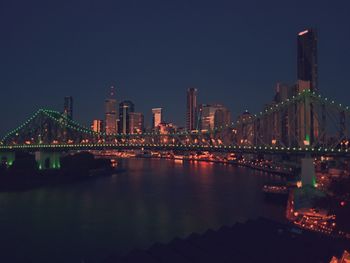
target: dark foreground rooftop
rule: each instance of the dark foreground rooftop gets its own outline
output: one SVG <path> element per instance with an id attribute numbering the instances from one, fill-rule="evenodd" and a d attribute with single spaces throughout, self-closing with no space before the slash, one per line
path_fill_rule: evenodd
<path id="1" fill-rule="evenodd" d="M 266 219 L 259 219 L 242 223 L 238 223 L 231 227 L 223 227 L 216 231 L 209 230 L 202 234 L 192 234 L 184 239 L 177 238 L 167 244 L 155 244 L 147 250 L 134 250 L 127 254 L 121 257 L 117 256 L 112 256 L 105 261 L 105 263 L 131 263 L 135 262 L 157 263 L 161 262 L 170 263 L 181 262 L 185 263 L 194 262 L 202 263 L 209 262 L 316 262 L 330 262 L 332 256 L 340 256 L 344 250 L 350 248 L 350 241 L 338 239 L 316 233 L 298 229 L 293 226 L 279 223 Z"/>

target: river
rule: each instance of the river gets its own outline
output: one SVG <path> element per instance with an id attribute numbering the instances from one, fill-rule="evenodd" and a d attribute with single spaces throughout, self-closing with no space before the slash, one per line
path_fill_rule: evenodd
<path id="1" fill-rule="evenodd" d="M 102 177 L 95 180 L 62 186 L 42 188 L 23 192 L 0 192 L 0 243 L 1 247 L 0 262 L 99 262 L 114 253 L 124 253 L 133 248 L 147 248 L 155 242 L 168 242 L 177 237 L 185 237 L 193 232 L 201 233 L 210 228 L 217 229 L 224 225 L 232 225 L 237 222 L 262 216 L 283 221 L 285 207 L 281 204 L 272 203 L 265 200 L 261 190 L 263 184 L 283 180 L 278 176 L 250 169 L 230 165 L 201 162 L 184 162 L 173 160 L 147 159 L 123 159 L 118 163 L 127 171 L 108 177 Z"/>

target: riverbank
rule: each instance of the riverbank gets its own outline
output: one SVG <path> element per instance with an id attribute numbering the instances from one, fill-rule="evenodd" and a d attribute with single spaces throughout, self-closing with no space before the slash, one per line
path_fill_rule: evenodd
<path id="1" fill-rule="evenodd" d="M 223 160 L 217 159 L 207 159 L 203 158 L 199 159 L 188 158 L 176 157 L 163 156 L 141 155 L 135 155 L 134 158 L 143 158 L 160 159 L 173 160 L 189 162 L 200 162 L 215 163 L 231 165 L 241 166 L 264 172 L 290 177 L 295 177 L 296 175 L 296 170 L 292 168 L 288 167 L 288 168 L 283 167 L 276 164 L 257 164 L 253 162 L 247 161 L 235 160 L 221 159 Z M 130 158 L 128 157 L 120 157 L 123 158 Z"/>
<path id="2" fill-rule="evenodd" d="M 135 249 L 124 255 L 112 255 L 107 258 L 104 263 L 168 262 L 200 262 L 204 263 L 215 262 L 303 262 L 330 262 L 333 256 L 341 257 L 342 253 L 349 248 L 346 240 L 332 237 L 296 228 L 292 225 L 288 224 L 282 224 L 278 222 L 263 218 L 253 220 L 249 220 L 243 223 L 237 223 L 232 226 L 223 226 L 216 230 L 209 229 L 205 232 L 200 234 L 194 233 L 184 238 L 176 238 L 168 243 L 156 243 L 146 249 Z"/>

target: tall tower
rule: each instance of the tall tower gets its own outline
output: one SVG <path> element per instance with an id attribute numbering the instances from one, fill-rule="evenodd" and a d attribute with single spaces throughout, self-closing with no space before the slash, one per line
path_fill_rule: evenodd
<path id="1" fill-rule="evenodd" d="M 310 84 L 310 89 L 313 91 L 318 91 L 318 72 L 317 49 L 317 34 L 316 30 L 312 29 L 308 29 L 299 33 L 297 37 L 297 80 L 308 81 Z"/>
<path id="2" fill-rule="evenodd" d="M 196 125 L 197 117 L 197 89 L 193 88 L 189 88 L 187 91 L 187 102 L 186 121 L 186 127 L 188 131 L 196 130 L 197 129 Z"/>
<path id="3" fill-rule="evenodd" d="M 130 128 L 129 130 L 130 122 L 130 118 L 129 114 L 132 112 L 134 112 L 134 105 L 131 101 L 127 100 L 126 101 L 122 101 L 119 105 L 119 132 L 125 134 L 130 133 Z"/>
<path id="4" fill-rule="evenodd" d="M 117 104 L 115 97 L 115 88 L 112 86 L 110 90 L 110 92 L 109 96 L 105 101 L 105 130 L 106 134 L 113 134 L 117 133 L 117 119 L 116 102 Z"/>
<path id="5" fill-rule="evenodd" d="M 69 119 L 73 119 L 73 100 L 72 96 L 66 96 L 64 99 L 64 112 L 63 110 L 64 115 L 68 117 Z"/>
<path id="6" fill-rule="evenodd" d="M 297 92 L 302 92 L 303 90 L 310 89 L 311 91 L 318 92 L 318 76 L 317 41 L 317 32 L 313 29 L 308 29 L 299 33 L 297 37 L 297 80 L 298 78 L 297 87 Z M 299 146 L 309 145 L 313 145 L 317 139 L 319 134 L 318 129 L 318 120 L 315 115 L 314 107 L 313 103 L 306 98 L 304 102 L 298 106 L 297 131 Z"/>

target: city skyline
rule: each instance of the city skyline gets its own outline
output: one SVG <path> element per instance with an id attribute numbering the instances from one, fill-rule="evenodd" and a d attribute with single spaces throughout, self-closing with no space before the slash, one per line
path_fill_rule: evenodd
<path id="1" fill-rule="evenodd" d="M 192 87 L 187 89 L 186 96 L 186 114 L 185 118 L 186 126 L 184 127 L 179 126 L 172 122 L 165 122 L 162 112 L 162 108 L 152 108 L 152 119 L 149 125 L 144 126 L 144 113 L 138 113 L 130 120 L 131 115 L 135 112 L 135 104 L 129 100 L 123 100 L 118 105 L 116 96 L 117 92 L 115 87 L 111 85 L 109 93 L 105 101 L 105 124 L 98 124 L 96 118 L 92 122 L 91 129 L 95 131 L 99 130 L 108 134 L 128 134 L 136 132 L 141 133 L 150 129 L 154 131 L 161 130 L 168 125 L 189 131 L 206 131 L 231 125 L 231 111 L 221 104 L 217 103 L 213 104 L 201 103 L 197 104 L 197 89 Z M 307 28 L 297 34 L 297 81 L 291 85 L 280 83 L 276 83 L 275 94 L 270 103 L 264 105 L 268 108 L 296 95 L 300 92 L 307 90 L 314 92 L 318 92 L 318 51 L 317 30 L 313 28 Z M 276 121 L 270 120 L 273 127 L 274 135 L 270 134 L 268 141 L 272 141 L 277 142 L 277 136 L 279 141 L 286 136 L 286 131 L 288 131 L 288 135 L 294 134 L 294 138 L 289 140 L 298 140 L 301 145 L 313 143 L 317 139 L 319 131 L 318 132 L 319 121 L 314 118 L 314 112 L 312 104 L 310 104 L 310 109 L 306 109 L 309 113 L 305 115 L 303 106 L 297 109 L 299 117 L 298 123 L 290 122 L 290 127 L 285 123 L 278 127 Z M 73 120 L 73 99 L 71 95 L 64 97 L 63 115 Z M 284 116 L 285 119 L 291 118 L 294 119 L 291 109 Z M 236 116 L 238 120 L 249 111 L 246 110 Z M 296 130 L 291 132 L 291 128 Z M 280 131 L 284 131 L 283 136 Z M 104 130 L 100 129 L 103 125 Z"/>
<path id="2" fill-rule="evenodd" d="M 0 43 L 0 98 L 0 155 L 1 245 L 0 262 L 184 262 L 310 262 L 342 262 L 350 259 L 350 91 L 347 79 L 350 67 L 349 1 L 332 6 L 325 1 L 305 0 L 286 1 L 268 0 L 235 1 L 219 0 L 140 1 L 86 0 L 71 1 L 17 0 L 0 3 L 0 27 L 2 39 Z"/>
<path id="3" fill-rule="evenodd" d="M 286 25 L 276 25 L 270 18 L 264 26 L 259 26 L 257 19 L 271 15 L 276 9 L 280 11 L 275 19 L 283 15 L 287 18 L 294 16 L 292 12 L 281 12 L 286 9 L 299 10 L 302 14 L 312 7 L 312 3 L 306 3 L 301 10 L 298 4 L 290 4 L 284 7 L 269 1 L 261 12 L 253 11 L 256 16 L 252 21 L 254 28 L 246 24 L 245 16 L 251 9 L 245 4 L 240 4 L 235 8 L 228 3 L 217 6 L 211 11 L 207 2 L 197 7 L 193 2 L 187 5 L 185 11 L 178 6 L 172 12 L 163 5 L 158 8 L 171 16 L 166 20 L 170 30 L 153 24 L 161 17 L 149 18 L 155 11 L 151 7 L 143 18 L 134 20 L 135 25 L 130 25 L 128 19 L 124 17 L 116 24 L 107 28 L 98 39 L 107 44 L 105 51 L 101 51 L 100 44 L 92 42 L 82 42 L 83 38 L 98 35 L 96 30 L 91 31 L 68 14 L 68 19 L 73 27 L 71 32 L 79 31 L 75 40 L 84 45 L 85 51 L 78 54 L 86 64 L 79 64 L 76 56 L 67 56 L 76 49 L 67 40 L 67 35 L 62 30 L 67 28 L 68 24 L 57 25 L 59 35 L 53 36 L 45 25 L 40 36 L 34 29 L 32 39 L 37 41 L 43 36 L 48 36 L 46 43 L 34 47 L 31 41 L 15 41 L 38 25 L 37 18 L 24 16 L 32 22 L 33 28 L 26 27 L 19 21 L 11 23 L 14 29 L 19 28 L 18 35 L 10 35 L 0 44 L 4 53 L 3 74 L 0 80 L 0 84 L 7 98 L 0 106 L 0 117 L 9 127 L 0 126 L 0 134 L 4 134 L 11 127 L 15 127 L 40 107 L 61 109 L 62 97 L 69 95 L 74 98 L 74 118 L 88 126 L 94 118 L 103 119 L 105 93 L 109 86 L 115 85 L 118 91 L 118 101 L 130 98 L 137 106 L 139 111 L 144 113 L 146 123 L 150 123 L 152 107 L 164 107 L 166 118 L 185 127 L 185 89 L 193 86 L 200 90 L 199 101 L 209 103 L 220 103 L 227 106 L 235 117 L 247 108 L 251 112 L 259 111 L 262 105 L 254 98 L 249 96 L 256 93 L 261 102 L 270 102 L 276 82 L 296 83 L 296 34 L 315 25 L 319 33 L 319 84 L 321 93 L 327 96 L 340 99 L 346 105 L 349 95 L 346 86 L 346 75 L 350 55 L 347 50 L 350 40 L 345 30 L 348 19 L 344 12 L 345 7 L 329 8 L 319 3 L 316 13 L 301 19 L 292 18 Z M 128 49 L 125 45 L 134 38 L 122 31 L 120 36 L 126 36 L 124 44 L 112 46 L 115 41 L 113 30 L 129 29 L 138 37 L 144 34 L 136 28 L 143 22 L 154 25 L 148 31 L 151 35 L 148 41 Z M 101 13 L 105 15 L 111 10 L 126 10 L 126 15 L 131 10 L 127 3 L 121 6 L 108 4 L 101 9 Z M 2 16 L 4 24 L 10 24 L 11 16 L 17 10 L 15 6 L 9 5 L 7 13 Z M 90 2 L 81 12 L 83 20 L 92 11 Z M 163 33 L 166 40 L 180 39 L 174 42 L 164 41 L 159 43 L 159 33 Z M 11 108 L 16 103 L 21 106 L 16 114 L 11 114 Z M 49 9 L 49 14 L 66 14 L 67 10 L 56 11 Z M 34 4 L 29 13 L 42 15 Z M 61 45 L 53 45 L 56 36 L 62 38 Z M 190 25 L 187 30 L 180 22 L 182 18 Z M 322 19 L 318 19 L 320 15 L 331 17 L 327 23 Z M 213 21 L 214 14 L 223 14 L 218 21 Z M 212 35 L 213 40 L 203 41 L 203 36 Z M 95 51 L 94 61 L 86 62 Z M 71 10 L 78 10 L 79 5 L 73 5 Z M 194 23 L 193 14 L 198 18 L 198 24 Z M 102 20 L 99 25 L 105 25 L 108 21 Z M 140 10 L 145 10 L 146 6 L 140 5 Z M 127 51 L 127 58 L 120 51 Z M 196 32 L 192 37 L 188 32 Z M 266 8 L 274 6 L 273 11 Z M 46 59 L 42 56 L 52 54 Z M 182 34 L 178 29 L 185 29 Z M 14 51 L 19 54 L 13 57 Z M 175 47 L 175 52 L 169 52 Z M 32 57 L 31 53 L 39 55 Z M 183 55 L 179 56 L 180 49 Z M 260 43 L 264 44 L 262 49 Z"/>

